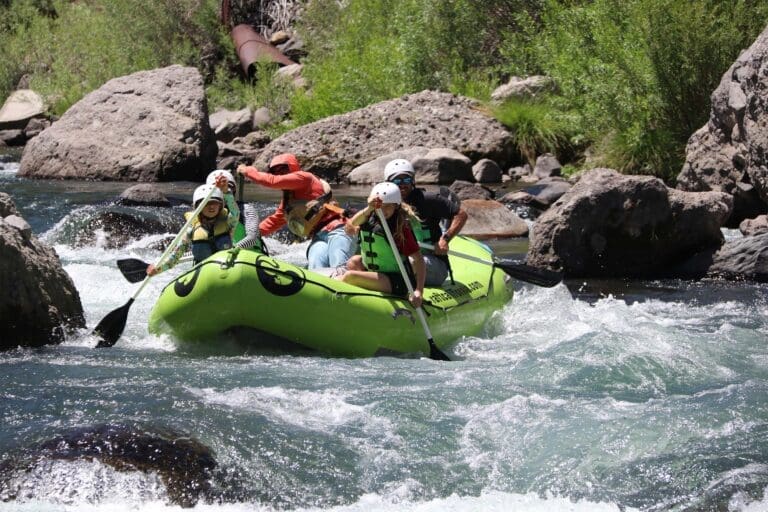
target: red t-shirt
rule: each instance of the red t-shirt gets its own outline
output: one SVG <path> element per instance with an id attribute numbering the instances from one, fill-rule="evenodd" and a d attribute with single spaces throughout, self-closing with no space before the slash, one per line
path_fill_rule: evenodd
<path id="1" fill-rule="evenodd" d="M 410 225 L 406 225 L 403 230 L 403 237 L 402 238 L 393 235 L 398 251 L 405 256 L 409 256 L 419 251 L 420 249 Z"/>

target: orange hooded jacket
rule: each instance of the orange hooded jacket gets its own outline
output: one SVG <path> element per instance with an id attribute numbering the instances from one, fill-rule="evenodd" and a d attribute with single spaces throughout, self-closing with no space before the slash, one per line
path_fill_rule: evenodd
<path id="1" fill-rule="evenodd" d="M 296 156 L 287 152 L 274 157 L 269 164 L 270 169 L 279 165 L 288 165 L 289 173 L 282 175 L 276 175 L 260 171 L 253 167 L 246 167 L 243 173 L 252 181 L 267 188 L 283 190 L 288 192 L 289 201 L 294 200 L 312 200 L 322 196 L 324 192 L 322 182 L 312 173 L 302 170 Z M 275 212 L 261 221 L 259 225 L 259 229 L 262 236 L 266 236 L 275 232 L 287 224 L 286 209 L 287 205 L 284 196 Z M 333 229 L 340 224 L 335 222 L 327 223 L 325 217 L 321 223 L 325 223 L 324 229 Z M 338 216 L 337 214 L 329 214 L 329 217 Z"/>

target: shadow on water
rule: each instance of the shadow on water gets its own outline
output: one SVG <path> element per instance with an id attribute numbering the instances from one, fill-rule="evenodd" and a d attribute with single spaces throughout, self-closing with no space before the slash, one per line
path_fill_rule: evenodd
<path id="1" fill-rule="evenodd" d="M 331 356 L 310 349 L 286 339 L 255 329 L 247 327 L 236 327 L 228 330 L 224 333 L 203 341 L 189 342 L 177 341 L 177 353 L 197 357 L 222 356 L 226 357 L 239 356 L 279 356 L 318 357 L 327 358 Z"/>

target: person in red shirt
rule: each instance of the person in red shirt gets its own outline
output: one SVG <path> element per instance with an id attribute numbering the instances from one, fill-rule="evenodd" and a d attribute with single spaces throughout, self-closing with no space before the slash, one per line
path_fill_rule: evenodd
<path id="1" fill-rule="evenodd" d="M 262 186 L 283 191 L 283 197 L 275 212 L 260 222 L 259 229 L 262 236 L 273 234 L 291 221 L 291 231 L 303 238 L 312 238 L 307 254 L 310 269 L 343 266 L 356 250 L 356 242 L 345 230 L 346 218 L 343 211 L 332 200 L 330 186 L 312 173 L 302 170 L 296 155 L 287 153 L 278 155 L 271 160 L 267 172 L 262 172 L 254 167 L 242 165 L 238 166 L 237 173 L 242 174 L 253 182 Z"/>
<path id="2" fill-rule="evenodd" d="M 400 189 L 394 183 L 380 183 L 374 187 L 368 199 L 368 206 L 353 216 L 349 223 L 353 226 L 361 226 L 359 235 L 360 239 L 361 254 L 352 257 L 348 263 L 348 270 L 336 278 L 346 282 L 364 288 L 402 296 L 408 296 L 408 290 L 395 258 L 401 258 L 414 290 L 408 301 L 416 308 L 421 306 L 426 274 L 425 262 L 410 224 L 412 218 L 418 219 L 410 206 L 402 201 Z M 398 254 L 392 250 L 377 216 L 372 213 L 381 208 L 393 237 Z"/>

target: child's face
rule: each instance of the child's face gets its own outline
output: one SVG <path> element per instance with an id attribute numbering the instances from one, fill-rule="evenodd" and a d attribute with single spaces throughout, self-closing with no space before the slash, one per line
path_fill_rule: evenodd
<path id="1" fill-rule="evenodd" d="M 384 203 L 381 208 L 385 218 L 389 219 L 395 212 L 397 209 L 398 204 L 392 203 Z"/>
<path id="2" fill-rule="evenodd" d="M 219 213 L 221 209 L 222 205 L 219 201 L 214 200 L 210 200 L 205 206 L 202 211 L 202 215 L 207 218 L 215 218 Z"/>

